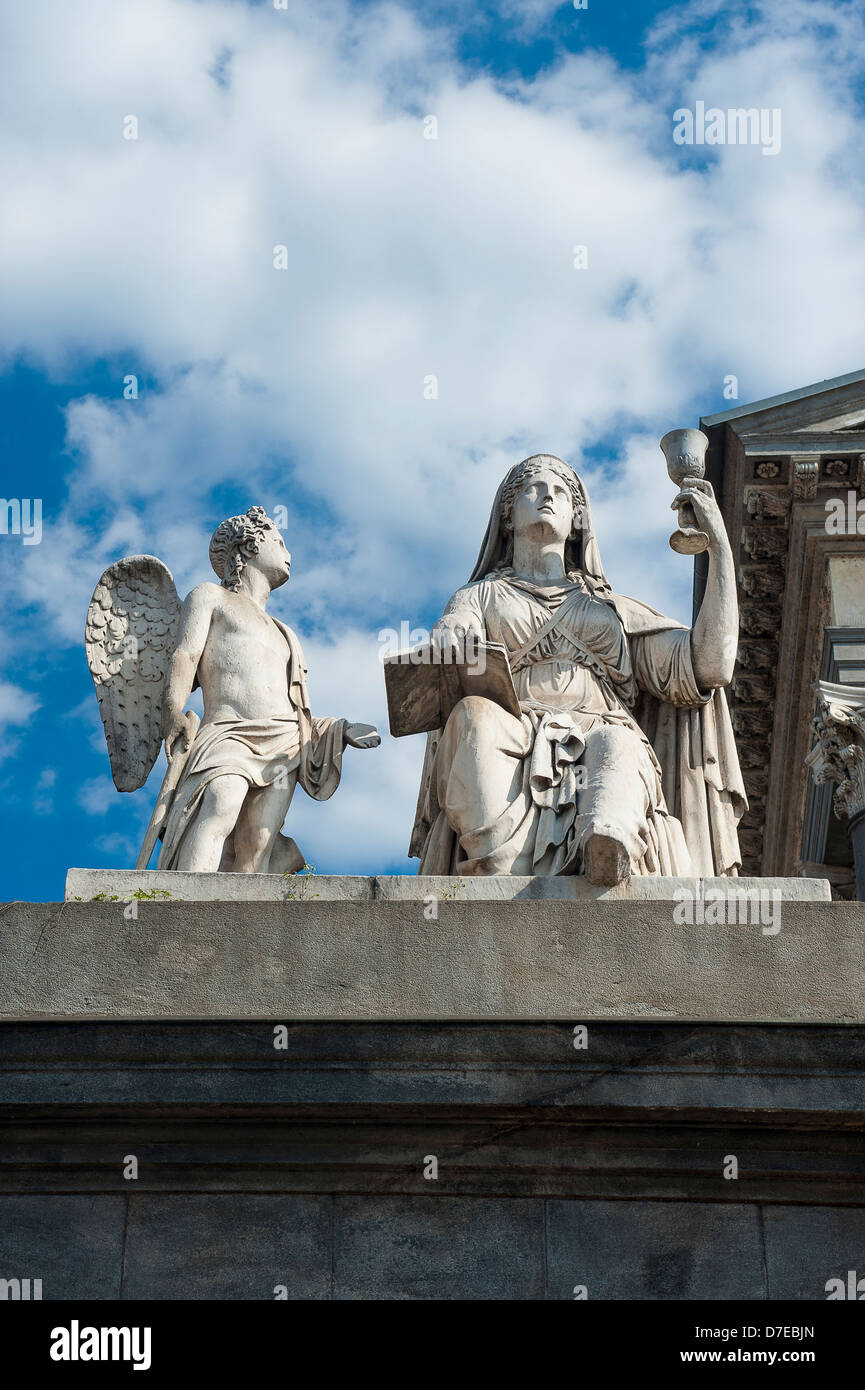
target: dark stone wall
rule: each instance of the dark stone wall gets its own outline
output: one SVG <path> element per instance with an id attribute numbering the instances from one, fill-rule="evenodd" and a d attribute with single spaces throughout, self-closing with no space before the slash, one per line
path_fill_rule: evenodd
<path id="1" fill-rule="evenodd" d="M 294 1299 L 570 1299 L 581 1284 L 590 1299 L 826 1299 L 826 1280 L 865 1274 L 865 1028 L 591 1023 L 587 1049 L 574 1049 L 573 1024 L 289 1024 L 285 1049 L 276 1051 L 272 1026 L 223 1024 L 0 1024 L 0 1278 L 42 1279 L 43 1298 L 273 1299 L 279 1285 Z M 137 1179 L 123 1177 L 130 1155 L 138 1161 Z M 431 1155 L 438 1160 L 438 1178 L 423 1176 Z M 738 1161 L 738 1178 L 723 1177 L 731 1155 Z"/>

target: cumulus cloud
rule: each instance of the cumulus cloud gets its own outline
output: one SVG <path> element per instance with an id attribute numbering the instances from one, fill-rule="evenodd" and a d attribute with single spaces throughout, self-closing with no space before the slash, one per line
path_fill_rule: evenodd
<path id="1" fill-rule="evenodd" d="M 0 729 L 10 725 L 22 725 L 28 722 L 40 704 L 35 696 L 10 682 L 6 681 L 0 681 Z"/>
<path id="2" fill-rule="evenodd" d="M 457 57 L 461 7 L 358 6 L 335 0 L 278 11 L 219 0 L 152 0 L 144 7 L 93 0 L 84 8 L 57 4 L 7 7 L 2 16 L 0 115 L 6 130 L 0 173 L 7 191 L 0 288 L 5 310 L 0 353 L 8 364 L 21 355 L 62 380 L 77 363 L 108 359 L 117 368 L 116 394 L 76 399 L 67 410 L 68 497 L 59 514 L 44 517 L 44 540 L 3 567 L 11 611 L 41 612 L 59 643 L 78 644 L 86 602 L 103 566 L 128 551 L 155 551 L 170 565 L 182 590 L 207 577 L 206 538 L 224 513 L 223 497 L 286 507 L 295 576 L 274 610 L 312 637 L 310 677 L 331 698 L 350 688 L 355 718 L 383 712 L 380 673 L 370 657 L 378 627 L 432 619 L 472 566 L 496 484 L 512 461 L 542 448 L 572 460 L 588 477 L 610 582 L 683 619 L 689 615 L 689 567 L 668 550 L 671 490 L 656 443 L 662 433 L 721 406 L 722 378 L 733 372 L 748 399 L 859 367 L 862 329 L 849 307 L 865 298 L 861 112 L 853 100 L 865 53 L 862 19 L 850 5 L 774 0 L 750 7 L 699 0 L 658 19 L 640 71 L 586 48 L 525 81 L 462 70 Z M 405 843 L 419 758 L 419 739 L 350 758 L 341 795 L 308 813 L 334 843 Z M 696 102 L 782 108 L 783 145 L 776 159 L 744 146 L 689 149 L 672 143 L 672 113 Z M 500 0 L 498 12 L 522 24 L 543 25 L 559 7 L 544 0 Z M 139 399 L 121 397 L 126 374 L 140 377 Z M 86 808 L 98 813 L 107 791 L 86 791 Z M 123 120 L 134 114 L 139 138 L 123 139 Z M 274 247 L 286 247 L 286 270 L 274 269 Z M 587 269 L 575 268 L 574 247 L 586 247 Z M 381 826 L 363 813 L 372 793 Z"/>
<path id="3" fill-rule="evenodd" d="M 298 790 L 289 814 L 289 829 L 308 861 L 319 868 L 359 873 L 370 872 L 368 865 L 386 863 L 411 873 L 417 865 L 406 858 L 415 811 L 424 746 L 423 738 L 393 740 L 387 736 L 387 715 L 381 660 L 383 645 L 377 632 L 345 631 L 333 639 L 305 639 L 304 653 L 309 666 L 310 698 L 314 714 L 349 718 L 351 722 L 374 723 L 385 736 L 378 750 L 345 750 L 340 790 L 326 803 L 316 803 Z"/>
<path id="4" fill-rule="evenodd" d="M 53 813 L 55 808 L 54 798 L 51 794 L 57 781 L 57 770 L 49 767 L 43 769 L 37 780 L 32 806 L 34 813 L 38 815 L 48 815 Z"/>
<path id="5" fill-rule="evenodd" d="M 129 837 L 116 832 L 112 832 L 96 838 L 95 847 L 101 855 L 108 856 L 113 863 L 125 862 L 130 863 L 137 857 L 138 847 Z"/>
<path id="6" fill-rule="evenodd" d="M 78 803 L 88 814 L 96 816 L 103 816 L 117 804 L 117 794 L 111 779 L 107 775 L 86 780 L 78 790 L 76 799 Z"/>
<path id="7" fill-rule="evenodd" d="M 0 762 L 15 755 L 18 749 L 18 740 L 12 735 L 11 730 L 19 728 L 29 723 L 40 706 L 40 701 L 35 695 L 8 681 L 0 680 Z"/>

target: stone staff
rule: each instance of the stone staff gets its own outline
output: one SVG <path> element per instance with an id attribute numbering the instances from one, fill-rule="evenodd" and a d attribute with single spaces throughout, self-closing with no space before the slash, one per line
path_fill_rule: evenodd
<path id="1" fill-rule="evenodd" d="M 147 830 L 135 867 L 137 871 L 146 869 L 185 766 L 191 753 L 194 740 L 200 724 L 199 716 L 193 711 L 189 711 L 185 716 L 188 728 L 187 743 L 185 750 L 175 751 L 169 763 Z"/>

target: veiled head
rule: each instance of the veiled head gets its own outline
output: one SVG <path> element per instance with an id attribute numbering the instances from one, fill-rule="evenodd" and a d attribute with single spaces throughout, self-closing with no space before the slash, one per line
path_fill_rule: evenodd
<path id="1" fill-rule="evenodd" d="M 579 475 L 563 459 L 547 454 L 537 454 L 523 460 L 509 470 L 496 493 L 485 536 L 471 576 L 471 581 L 478 581 L 512 566 L 514 557 L 514 529 L 538 523 L 544 528 L 535 534 L 563 541 L 565 573 L 579 573 L 596 593 L 609 593 L 610 587 L 605 576 L 593 525 L 590 501 Z M 545 508 L 541 488 L 531 487 L 538 482 L 552 488 L 554 524 L 549 510 Z M 567 496 L 555 491 L 563 485 L 567 490 Z"/>
<path id="2" fill-rule="evenodd" d="M 501 494 L 501 526 L 508 533 L 546 533 L 564 541 L 574 538 L 580 529 L 585 508 L 585 497 L 576 474 L 565 462 L 551 455 L 535 455 L 523 461 L 509 472 Z"/>

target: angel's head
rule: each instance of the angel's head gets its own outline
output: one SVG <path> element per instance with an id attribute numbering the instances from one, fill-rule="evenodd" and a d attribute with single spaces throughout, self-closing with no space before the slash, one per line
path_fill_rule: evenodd
<path id="1" fill-rule="evenodd" d="M 239 592 L 243 571 L 247 566 L 259 569 L 265 576 L 274 590 L 289 579 L 291 559 L 278 528 L 261 506 L 251 506 L 244 515 L 232 516 L 217 527 L 210 541 L 209 553 L 212 566 L 223 587 L 233 592 Z"/>

